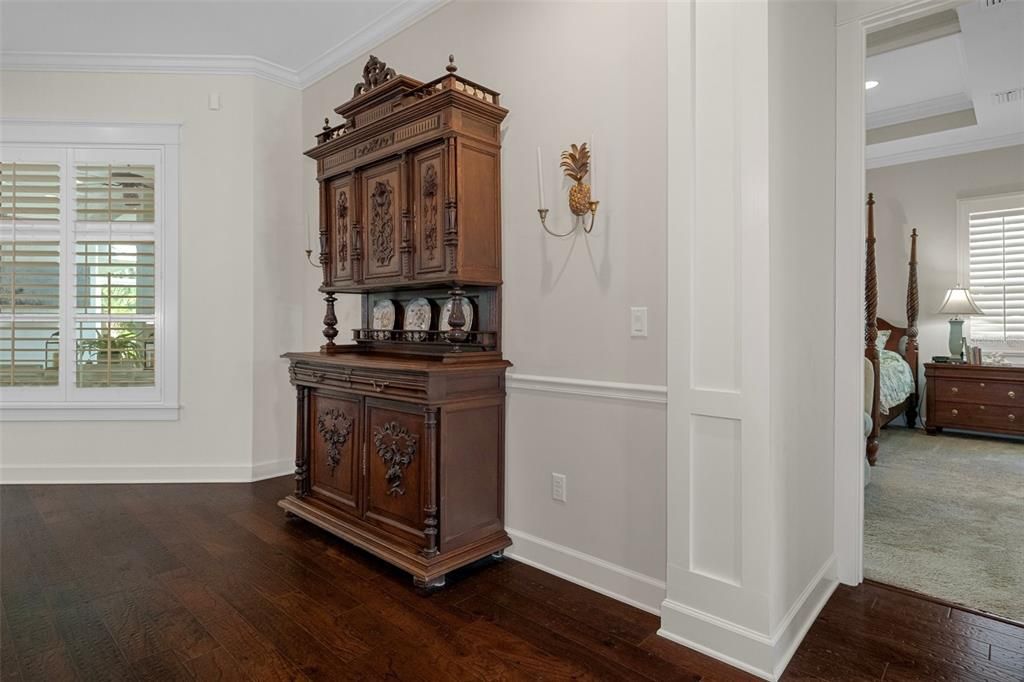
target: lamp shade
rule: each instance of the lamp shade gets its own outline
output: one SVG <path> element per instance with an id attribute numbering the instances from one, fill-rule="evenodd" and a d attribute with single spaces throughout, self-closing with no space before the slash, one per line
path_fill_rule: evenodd
<path id="1" fill-rule="evenodd" d="M 984 315 L 984 311 L 976 304 L 969 290 L 965 288 L 957 287 L 948 290 L 945 299 L 936 314 L 962 315 Z"/>

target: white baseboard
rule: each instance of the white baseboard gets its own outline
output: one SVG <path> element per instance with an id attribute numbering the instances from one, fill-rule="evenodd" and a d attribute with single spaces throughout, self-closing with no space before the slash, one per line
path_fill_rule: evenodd
<path id="1" fill-rule="evenodd" d="M 295 461 L 293 457 L 285 459 L 263 462 L 252 465 L 251 481 L 258 481 L 294 473 L 295 471 Z"/>
<path id="2" fill-rule="evenodd" d="M 223 482 L 250 482 L 291 473 L 294 469 L 294 460 L 288 459 L 249 465 L 152 465 L 112 466 L 108 465 L 82 466 L 22 467 L 0 466 L 0 484 L 83 484 L 128 483 L 200 483 Z"/>
<path id="3" fill-rule="evenodd" d="M 774 681 L 779 679 L 807 632 L 835 589 L 838 583 L 835 577 L 835 556 L 831 556 L 810 581 L 770 637 L 668 599 L 662 603 L 662 628 L 657 632 L 661 636 L 766 680 Z"/>
<path id="4" fill-rule="evenodd" d="M 661 604 L 665 596 L 665 582 L 639 573 L 607 561 L 514 529 L 506 529 L 514 544 L 506 552 L 506 556 L 650 613 L 659 614 Z"/>

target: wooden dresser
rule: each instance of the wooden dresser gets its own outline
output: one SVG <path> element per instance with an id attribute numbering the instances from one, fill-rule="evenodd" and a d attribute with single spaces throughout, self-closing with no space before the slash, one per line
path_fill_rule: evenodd
<path id="1" fill-rule="evenodd" d="M 498 555 L 511 543 L 503 526 L 505 373 L 510 364 L 501 354 L 501 257 L 500 124 L 508 112 L 499 105 L 499 93 L 460 77 L 451 57 L 444 76 L 426 83 L 399 74 L 371 56 L 351 100 L 335 109 L 345 122 L 326 126 L 306 155 L 316 160 L 320 197 L 320 262 L 326 306 L 323 334 L 327 341 L 318 352 L 288 353 L 291 380 L 297 390 L 296 490 L 279 504 L 290 514 L 305 519 L 409 572 L 418 586 L 441 587 L 448 571 L 489 555 Z M 362 325 L 352 331 L 352 343 L 337 344 L 335 304 L 337 294 L 361 296 Z"/>
<path id="2" fill-rule="evenodd" d="M 927 363 L 925 367 L 927 406 L 926 430 L 935 434 L 945 428 L 1018 435 L 1024 435 L 1024 367 L 1006 367 L 934 363 Z"/>

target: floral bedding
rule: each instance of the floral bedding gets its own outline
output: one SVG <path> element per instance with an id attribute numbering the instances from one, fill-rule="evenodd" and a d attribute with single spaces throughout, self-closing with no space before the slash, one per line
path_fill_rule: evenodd
<path id="1" fill-rule="evenodd" d="M 910 366 L 899 353 L 888 350 L 882 350 L 880 354 L 880 410 L 882 414 L 888 414 L 889 408 L 898 405 L 915 391 L 913 374 Z"/>

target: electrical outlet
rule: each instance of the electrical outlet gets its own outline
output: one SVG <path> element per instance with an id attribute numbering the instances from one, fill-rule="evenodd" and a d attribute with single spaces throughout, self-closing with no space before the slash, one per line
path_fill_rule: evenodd
<path id="1" fill-rule="evenodd" d="M 631 337 L 641 337 L 645 338 L 648 336 L 647 327 L 647 307 L 631 307 Z"/>
<path id="2" fill-rule="evenodd" d="M 552 491 L 552 499 L 557 501 L 566 502 L 566 477 L 564 474 L 552 473 L 552 479 L 551 483 Z"/>

